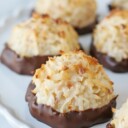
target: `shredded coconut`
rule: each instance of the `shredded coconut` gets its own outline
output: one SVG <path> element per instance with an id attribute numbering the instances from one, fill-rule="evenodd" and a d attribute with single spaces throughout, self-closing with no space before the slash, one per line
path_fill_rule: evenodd
<path id="1" fill-rule="evenodd" d="M 115 110 L 115 113 L 114 118 L 111 122 L 111 125 L 115 128 L 128 128 L 128 99 L 127 102 L 124 104 L 123 105 L 119 110 Z"/>
<path id="2" fill-rule="evenodd" d="M 106 74 L 103 68 L 98 62 L 97 60 L 87 55 L 81 51 L 75 51 L 77 52 L 73 52 L 65 53 L 61 56 L 50 58 L 48 62 L 39 69 L 36 72 L 33 78 L 33 82 L 35 86 L 35 88 L 33 91 L 37 98 L 37 103 L 40 104 L 44 104 L 50 106 L 56 110 L 57 111 L 63 113 L 71 111 L 81 111 L 93 108 L 99 108 L 105 105 L 106 105 L 115 97 L 113 91 L 113 84 L 109 78 Z"/>
<path id="3" fill-rule="evenodd" d="M 34 16 L 34 17 L 30 19 L 23 23 L 16 25 L 13 30 L 10 38 L 8 42 L 9 47 L 22 57 L 31 57 L 35 56 L 52 55 L 56 55 L 60 54 L 60 51 L 68 52 L 69 51 L 78 50 L 80 47 L 78 41 L 78 36 L 77 34 L 71 25 L 67 23 L 62 21 L 59 19 L 55 20 L 51 18 L 47 15 L 45 15 L 41 17 L 37 15 Z"/>
<path id="4" fill-rule="evenodd" d="M 36 6 L 35 7 L 35 11 L 40 14 L 48 14 L 54 18 L 60 18 L 68 22 L 74 26 L 75 27 L 82 28 L 87 26 L 91 24 L 95 21 L 96 17 L 96 0 L 37 0 Z"/>
<path id="5" fill-rule="evenodd" d="M 94 33 L 94 45 L 98 51 L 104 53 L 113 58 L 118 62 L 120 62 L 124 59 L 128 59 L 128 11 L 121 11 L 117 10 L 112 12 L 110 12 L 112 13 L 108 16 L 102 21 L 97 26 Z"/>
<path id="6" fill-rule="evenodd" d="M 112 0 L 112 6 L 118 8 L 124 9 L 128 10 L 128 0 Z"/>

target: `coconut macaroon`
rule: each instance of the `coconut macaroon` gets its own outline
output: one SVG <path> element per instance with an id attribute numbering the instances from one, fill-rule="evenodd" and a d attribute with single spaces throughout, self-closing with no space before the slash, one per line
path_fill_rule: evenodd
<path id="1" fill-rule="evenodd" d="M 113 11 L 104 19 L 97 25 L 95 31 L 94 30 L 93 42 L 91 50 L 91 54 L 97 58 L 99 59 L 100 63 L 101 63 L 106 67 L 113 71 L 118 72 L 128 72 L 128 11 L 118 10 L 114 10 L 116 11 Z"/>
<path id="2" fill-rule="evenodd" d="M 83 34 L 86 33 L 91 32 L 95 25 L 96 21 L 96 15 L 97 5 L 96 0 L 52 0 L 54 1 L 48 0 L 37 0 L 34 11 L 35 12 L 41 15 L 43 14 L 47 14 L 53 17 L 54 18 L 60 18 L 70 23 L 77 30 L 79 34 Z"/>
<path id="3" fill-rule="evenodd" d="M 121 9 L 128 10 L 128 0 L 112 0 L 111 4 L 109 5 L 110 9 Z"/>
<path id="4" fill-rule="evenodd" d="M 51 18 L 47 15 L 45 15 L 41 17 L 37 15 L 34 16 L 34 17 L 23 23 L 19 24 L 16 26 L 15 26 L 13 30 L 9 41 L 8 42 L 8 46 L 13 50 L 19 55 L 22 57 L 45 56 L 43 55 L 56 55 L 60 54 L 60 51 L 68 52 L 69 51 L 75 50 L 80 48 L 78 42 L 78 36 L 72 27 L 66 22 L 64 22 L 59 19 L 55 20 Z"/>
<path id="5" fill-rule="evenodd" d="M 49 56 L 60 55 L 61 50 L 62 51 L 66 52 L 80 49 L 80 47 L 78 41 L 78 36 L 77 34 L 71 25 L 59 19 L 55 19 L 57 20 L 51 18 L 47 15 L 39 16 L 40 15 L 35 15 L 35 16 L 28 20 L 15 26 L 13 30 L 12 31 L 11 35 L 2 54 L 2 62 L 15 71 L 22 74 L 30 74 L 30 72 L 40 67 L 42 63 L 45 63 Z M 7 55 L 10 54 L 9 56 Z"/>
<path id="6" fill-rule="evenodd" d="M 113 90 L 113 83 L 106 74 L 102 66 L 98 62 L 97 60 L 87 55 L 81 51 L 77 51 L 73 52 L 63 53 L 62 56 L 51 58 L 45 63 L 47 64 L 42 65 L 40 69 L 38 69 L 33 77 L 32 83 L 30 84 L 26 95 L 26 99 L 28 102 L 30 111 L 33 116 L 42 122 L 46 123 L 52 127 L 60 128 L 78 128 L 89 127 L 93 125 L 98 123 L 102 123 L 108 121 L 112 116 L 112 112 L 110 108 L 115 107 L 115 103 L 116 97 Z"/>
<path id="7" fill-rule="evenodd" d="M 128 99 L 127 102 L 123 104 L 123 106 L 118 110 L 114 110 L 115 116 L 114 114 L 114 119 L 112 120 L 110 124 L 107 125 L 107 128 L 128 128 Z"/>

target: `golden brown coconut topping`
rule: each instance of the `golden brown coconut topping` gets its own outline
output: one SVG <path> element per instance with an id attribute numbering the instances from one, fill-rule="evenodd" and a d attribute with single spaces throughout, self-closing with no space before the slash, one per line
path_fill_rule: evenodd
<path id="1" fill-rule="evenodd" d="M 111 57 L 115 59 L 117 62 L 121 62 L 124 59 L 128 59 L 128 11 L 114 10 L 116 11 L 112 11 L 109 16 L 108 16 L 102 21 L 98 24 L 95 30 L 94 35 L 94 45 L 99 52 L 106 54 Z"/>
<path id="2" fill-rule="evenodd" d="M 40 69 L 36 70 L 36 72 L 33 78 L 33 82 L 35 86 L 35 88 L 33 91 L 37 98 L 37 104 L 44 104 L 50 106 L 54 109 L 59 112 L 64 113 L 71 111 L 84 111 L 84 110 L 103 107 L 103 106 L 108 104 L 115 96 L 113 90 L 113 84 L 109 78 L 106 74 L 103 68 L 98 62 L 97 60 L 87 55 L 81 51 L 76 51 L 74 52 L 70 52 L 62 54 L 62 56 L 54 57 L 55 58 L 50 58 L 45 65 L 42 65 Z"/>
<path id="3" fill-rule="evenodd" d="M 51 18 L 47 15 L 42 16 L 42 17 L 38 15 L 33 15 L 35 16 L 26 21 L 15 26 L 13 30 L 10 38 L 8 42 L 8 46 L 13 50 L 19 55 L 23 57 L 43 56 L 46 55 L 56 55 L 60 54 L 60 51 L 62 51 L 66 52 L 80 49 L 80 47 L 78 41 L 78 36 L 74 29 L 73 29 L 71 25 L 66 22 L 62 21 L 59 19 L 56 20 Z"/>
<path id="4" fill-rule="evenodd" d="M 60 18 L 68 22 L 74 26 L 74 27 L 81 28 L 85 27 L 93 23 L 95 23 L 94 22 L 96 18 L 96 0 L 37 0 L 36 6 L 35 7 L 35 11 L 40 14 L 47 14 L 53 17 L 54 18 Z"/>

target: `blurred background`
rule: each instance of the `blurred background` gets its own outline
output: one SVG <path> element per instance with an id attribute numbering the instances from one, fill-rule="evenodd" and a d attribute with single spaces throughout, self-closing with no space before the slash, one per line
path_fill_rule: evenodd
<path id="1" fill-rule="evenodd" d="M 14 10 L 19 9 L 20 9 L 24 8 L 28 6 L 28 4 L 33 3 L 36 1 L 34 0 L 0 0 L 0 18 L 4 17 L 8 15 L 11 15 L 12 14 Z"/>
<path id="2" fill-rule="evenodd" d="M 19 9 L 25 8 L 29 6 L 28 5 L 33 3 L 37 0 L 7 0 L 9 1 L 5 0 L 0 0 L 0 18 L 10 15 L 11 15 L 14 10 Z M 111 0 L 104 1 L 104 0 L 96 0 L 98 1 L 102 1 L 104 2 L 102 3 L 107 3 L 105 2 L 109 3 Z M 105 5 L 105 4 L 101 5 L 98 6 L 101 6 Z"/>

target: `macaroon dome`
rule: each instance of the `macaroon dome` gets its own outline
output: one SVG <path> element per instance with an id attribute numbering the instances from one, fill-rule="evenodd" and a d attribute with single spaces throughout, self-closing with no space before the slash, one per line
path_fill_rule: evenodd
<path id="1" fill-rule="evenodd" d="M 35 12 L 36 12 L 42 15 L 43 14 L 48 14 L 54 18 L 60 18 L 68 22 L 74 26 L 74 27 L 78 28 L 82 28 L 87 26 L 95 22 L 96 16 L 96 8 L 97 10 L 96 0 L 37 0 L 35 8 Z"/>
<path id="2" fill-rule="evenodd" d="M 109 128 L 127 128 L 128 126 L 128 101 L 127 99 L 126 103 L 124 103 L 120 109 L 116 110 L 114 110 L 115 116 L 114 114 L 114 119 L 111 121 L 110 125 L 111 127 Z"/>
<path id="3" fill-rule="evenodd" d="M 51 18 L 47 15 L 40 16 L 38 15 L 34 15 L 32 18 L 26 21 L 15 26 L 11 34 L 11 36 L 8 42 L 8 46 L 20 56 L 23 57 L 43 56 L 59 55 L 60 53 L 60 51 L 68 52 L 69 51 L 81 49 L 80 48 L 78 41 L 78 36 L 77 34 L 71 25 L 59 19 L 55 19 L 57 20 Z"/>
<path id="4" fill-rule="evenodd" d="M 37 98 L 37 104 L 43 104 L 51 107 L 55 110 L 61 113 L 64 113 L 72 111 L 82 111 L 90 109 L 94 109 L 102 107 L 110 103 L 110 102 L 115 96 L 113 90 L 113 83 L 106 74 L 103 68 L 98 62 L 97 60 L 87 55 L 81 51 L 73 51 L 75 52 L 70 52 L 62 54 L 62 56 L 54 57 L 55 58 L 50 58 L 45 65 L 42 65 L 40 69 L 36 70 L 36 72 L 33 78 L 33 84 L 35 85 L 35 89 L 33 91 Z"/>
<path id="5" fill-rule="evenodd" d="M 111 6 L 115 8 L 123 9 L 128 10 L 128 0 L 112 0 Z"/>
<path id="6" fill-rule="evenodd" d="M 124 10 L 115 10 L 111 12 L 109 16 L 108 16 L 96 26 L 96 28 L 94 32 L 93 41 L 94 42 L 93 44 L 98 52 L 105 54 L 106 54 L 110 57 L 114 59 L 118 62 L 121 62 L 123 60 L 128 59 L 128 35 L 128 11 Z"/>

